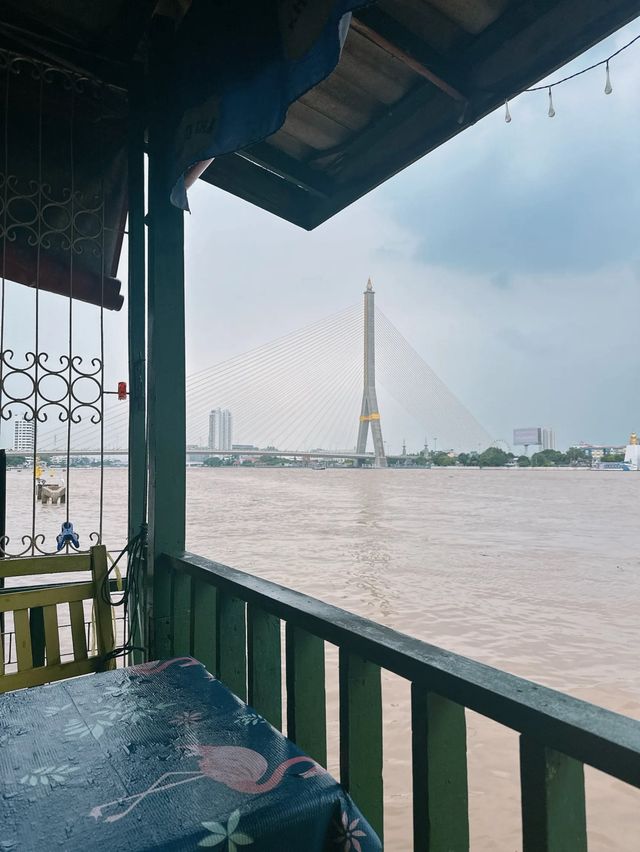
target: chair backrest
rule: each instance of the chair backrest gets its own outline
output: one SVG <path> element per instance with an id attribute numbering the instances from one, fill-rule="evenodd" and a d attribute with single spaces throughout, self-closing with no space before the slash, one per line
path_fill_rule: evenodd
<path id="1" fill-rule="evenodd" d="M 107 556 L 105 546 L 92 547 L 89 553 L 0 560 L 0 578 L 28 578 L 40 575 L 58 575 L 73 572 L 91 572 L 91 580 L 84 582 L 61 582 L 56 584 L 11 588 L 0 591 L 0 612 L 4 617 L 5 634 L 0 642 L 0 693 L 115 667 L 115 660 L 103 658 L 115 647 L 111 607 L 103 592 L 107 579 Z M 85 602 L 90 602 L 95 616 L 95 639 L 96 653 L 91 653 L 87 646 Z M 15 643 L 16 671 L 6 671 L 12 621 Z"/>

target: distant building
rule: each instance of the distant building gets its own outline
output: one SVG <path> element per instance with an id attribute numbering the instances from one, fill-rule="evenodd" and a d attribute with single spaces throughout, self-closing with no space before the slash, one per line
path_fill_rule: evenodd
<path id="1" fill-rule="evenodd" d="M 219 451 L 230 451 L 232 448 L 232 417 L 231 412 L 227 409 L 222 409 L 218 408 L 210 411 L 209 418 L 209 430 L 208 449 Z"/>
<path id="2" fill-rule="evenodd" d="M 34 421 L 22 418 L 14 420 L 14 436 L 13 447 L 14 451 L 19 452 L 33 453 L 34 447 Z"/>
<path id="3" fill-rule="evenodd" d="M 231 449 L 237 451 L 250 451 L 260 449 L 256 446 L 251 444 L 232 444 Z"/>
<path id="4" fill-rule="evenodd" d="M 613 455 L 624 454 L 627 446 L 605 445 L 595 445 L 584 442 L 580 442 L 577 446 L 586 453 L 591 460 L 595 462 L 600 461 L 604 455 Z"/>
<path id="5" fill-rule="evenodd" d="M 554 434 L 553 430 L 549 427 L 541 427 L 540 431 L 541 433 L 541 445 L 543 450 L 555 450 L 555 441 Z"/>

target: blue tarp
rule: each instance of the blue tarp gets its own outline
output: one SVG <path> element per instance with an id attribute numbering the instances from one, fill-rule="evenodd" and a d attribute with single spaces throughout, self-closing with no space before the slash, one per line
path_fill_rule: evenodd
<path id="1" fill-rule="evenodd" d="M 177 32 L 173 105 L 177 112 L 171 201 L 178 207 L 188 209 L 183 173 L 196 163 L 239 150 L 264 139 L 277 131 L 283 124 L 289 106 L 311 88 L 328 76 L 337 64 L 350 21 L 351 10 L 367 4 L 364 0 L 251 0 L 243 3 L 236 0 L 194 0 Z"/>

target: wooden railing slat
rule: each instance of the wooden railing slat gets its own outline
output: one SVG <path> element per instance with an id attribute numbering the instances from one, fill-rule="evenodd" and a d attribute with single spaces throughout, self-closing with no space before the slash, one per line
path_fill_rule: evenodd
<path id="1" fill-rule="evenodd" d="M 414 837 L 414 852 L 433 852 L 438 849 L 453 852 L 469 852 L 468 795 L 465 708 L 425 690 L 422 686 L 413 683 L 411 695 L 412 715 L 413 813 Z"/>
<path id="2" fill-rule="evenodd" d="M 0 694 L 45 683 L 95 672 L 100 668 L 100 660 L 96 657 L 92 657 L 85 660 L 64 662 L 60 664 L 6 674 L 0 681 Z"/>
<path id="3" fill-rule="evenodd" d="M 47 666 L 59 665 L 61 661 L 60 656 L 59 633 L 56 604 L 43 607 L 44 630 L 45 634 L 46 660 Z"/>
<path id="4" fill-rule="evenodd" d="M 107 593 L 108 589 L 106 583 L 108 575 L 107 550 L 103 544 L 92 549 L 92 571 L 95 590 L 94 595 L 94 605 L 97 639 L 97 647 L 98 655 L 102 658 L 115 649 L 113 609 L 110 603 L 110 597 Z M 112 657 L 101 663 L 102 667 L 107 670 L 112 670 L 116 668 L 116 660 Z"/>
<path id="5" fill-rule="evenodd" d="M 192 654 L 191 618 L 191 578 L 187 575 L 173 572 L 172 583 L 172 598 L 171 615 L 172 627 L 171 631 L 172 639 L 172 652 L 174 656 L 187 656 Z"/>
<path id="6" fill-rule="evenodd" d="M 545 746 L 524 735 L 520 737 L 520 758 L 523 852 L 587 852 L 587 835 L 583 764 Z"/>
<path id="7" fill-rule="evenodd" d="M 88 659 L 84 619 L 84 609 L 82 601 L 70 601 L 69 606 L 70 618 L 74 658 L 76 661 Z"/>
<path id="8" fill-rule="evenodd" d="M 287 734 L 301 749 L 322 765 L 326 767 L 327 757 L 326 730 L 325 658 L 323 640 L 302 629 L 286 624 L 286 674 L 287 696 Z"/>
<path id="9" fill-rule="evenodd" d="M 45 556 L 4 559 L 0 561 L 0 578 L 9 578 L 25 576 L 34 576 L 48 574 L 78 572 L 91 570 L 91 560 L 89 554 L 70 554 L 66 555 Z"/>
<path id="10" fill-rule="evenodd" d="M 218 669 L 220 678 L 230 690 L 243 700 L 247 699 L 246 619 L 246 604 L 240 599 L 226 594 L 218 593 Z"/>
<path id="11" fill-rule="evenodd" d="M 66 603 L 70 601 L 78 601 L 94 598 L 94 586 L 93 582 L 55 585 L 50 587 L 35 587 L 28 590 L 14 589 L 0 593 L 0 612 L 6 612 L 59 603 Z"/>
<path id="12" fill-rule="evenodd" d="M 381 672 L 379 667 L 341 647 L 339 657 L 340 708 L 340 760 L 341 782 L 350 793 L 378 835 L 383 840 L 383 749 Z"/>
<path id="13" fill-rule="evenodd" d="M 16 653 L 18 669 L 21 672 L 33 668 L 31 639 L 28 610 L 26 609 L 14 610 L 14 622 Z"/>
<path id="14" fill-rule="evenodd" d="M 215 587 L 209 584 L 194 580 L 192 590 L 193 656 L 203 663 L 210 673 L 219 676 L 217 660 L 217 591 Z"/>
<path id="15" fill-rule="evenodd" d="M 282 677 L 281 654 L 281 631 L 280 620 L 255 607 L 247 607 L 248 658 L 248 702 L 277 729 L 282 729 Z"/>

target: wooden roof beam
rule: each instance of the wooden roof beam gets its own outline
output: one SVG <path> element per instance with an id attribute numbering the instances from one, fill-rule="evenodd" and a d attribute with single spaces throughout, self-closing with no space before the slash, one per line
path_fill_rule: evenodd
<path id="1" fill-rule="evenodd" d="M 425 44 L 402 25 L 386 13 L 374 8 L 367 8 L 359 11 L 352 19 L 351 27 L 356 31 L 374 43 L 453 99 L 462 103 L 466 102 L 470 99 L 464 94 L 453 70 L 449 68 L 445 59 L 434 51 L 430 51 Z"/>
<path id="2" fill-rule="evenodd" d="M 333 192 L 333 180 L 321 172 L 315 171 L 303 163 L 297 161 L 280 149 L 265 141 L 236 152 L 235 156 L 242 158 L 276 175 L 281 179 L 315 196 L 324 200 Z"/>

